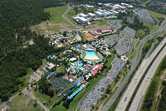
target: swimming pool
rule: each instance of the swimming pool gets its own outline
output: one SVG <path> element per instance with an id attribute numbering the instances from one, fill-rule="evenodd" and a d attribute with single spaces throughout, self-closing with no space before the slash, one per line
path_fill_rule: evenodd
<path id="1" fill-rule="evenodd" d="M 100 59 L 96 54 L 94 51 L 95 50 L 86 50 L 86 54 L 85 59 L 90 60 L 99 60 Z"/>

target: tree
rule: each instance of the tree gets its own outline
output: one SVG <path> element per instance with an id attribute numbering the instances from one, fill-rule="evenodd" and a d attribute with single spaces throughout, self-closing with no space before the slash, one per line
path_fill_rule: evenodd
<path id="1" fill-rule="evenodd" d="M 34 109 L 37 105 L 37 101 L 35 99 L 34 104 Z"/>
<path id="2" fill-rule="evenodd" d="M 63 34 L 64 37 L 68 36 L 67 35 L 67 31 L 64 31 Z"/>
<path id="3" fill-rule="evenodd" d="M 9 99 L 9 94 L 5 94 L 0 97 L 2 97 L 2 101 L 8 101 Z"/>

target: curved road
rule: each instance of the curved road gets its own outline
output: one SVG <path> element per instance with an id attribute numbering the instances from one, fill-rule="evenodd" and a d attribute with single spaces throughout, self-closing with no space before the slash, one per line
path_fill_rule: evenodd
<path id="1" fill-rule="evenodd" d="M 164 29 L 165 31 L 166 25 L 166 20 L 164 20 L 164 21 L 161 25 L 157 31 L 150 34 L 140 41 L 140 43 L 137 49 L 136 56 L 132 64 L 132 66 L 129 72 L 128 73 L 128 74 L 119 86 L 115 93 L 114 94 L 102 109 L 102 111 L 107 111 L 110 107 L 121 91 L 122 91 L 123 87 L 127 82 L 129 78 L 135 69 L 139 62 L 140 61 L 143 47 L 146 42 L 151 39 L 155 36 L 162 32 Z"/>
<path id="2" fill-rule="evenodd" d="M 78 28 L 82 30 L 82 28 L 72 23 L 69 19 L 65 17 L 66 13 L 68 13 L 68 12 L 71 8 L 68 3 L 68 8 L 62 16 L 66 21 L 76 28 Z"/>

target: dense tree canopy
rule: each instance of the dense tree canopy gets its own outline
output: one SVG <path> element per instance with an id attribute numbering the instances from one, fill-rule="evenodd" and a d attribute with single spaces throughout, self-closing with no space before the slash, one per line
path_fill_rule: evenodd
<path id="1" fill-rule="evenodd" d="M 40 3 L 37 3 L 40 1 L 36 0 L 1 0 L 0 3 L 0 57 L 0 98 L 2 98 L 2 100 L 6 100 L 11 94 L 17 91 L 20 87 L 24 85 L 24 80 L 19 77 L 25 76 L 27 68 L 31 68 L 35 71 L 42 63 L 42 58 L 51 53 L 53 53 L 54 49 L 48 44 L 48 39 L 47 39 L 42 36 L 30 31 L 29 28 L 32 25 L 40 23 L 40 22 L 48 19 L 49 15 L 49 14 L 44 13 L 44 5 Z M 33 40 L 34 44 L 35 45 L 30 45 L 24 43 L 30 41 L 28 40 Z M 44 3 L 44 0 L 40 0 L 43 1 Z"/>

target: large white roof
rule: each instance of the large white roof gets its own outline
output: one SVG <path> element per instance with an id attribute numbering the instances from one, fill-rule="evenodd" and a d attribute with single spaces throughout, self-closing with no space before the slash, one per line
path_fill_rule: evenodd
<path id="1" fill-rule="evenodd" d="M 84 13 L 80 13 L 79 16 L 83 17 L 87 17 Z"/>
<path id="2" fill-rule="evenodd" d="M 78 18 L 82 21 L 86 21 L 85 22 L 89 20 L 82 17 L 80 17 Z"/>

